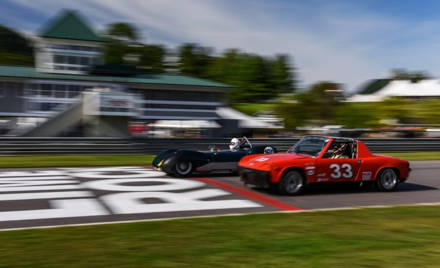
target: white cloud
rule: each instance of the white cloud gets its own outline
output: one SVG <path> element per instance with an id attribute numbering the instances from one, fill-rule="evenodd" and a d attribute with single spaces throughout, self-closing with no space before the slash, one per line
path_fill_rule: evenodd
<path id="1" fill-rule="evenodd" d="M 149 42 L 164 42 L 168 45 L 174 46 L 184 42 L 195 42 L 221 50 L 228 48 L 238 48 L 247 51 L 272 55 L 276 53 L 287 53 L 291 55 L 303 81 L 307 84 L 322 80 L 330 80 L 347 84 L 347 89 L 352 89 L 366 80 L 384 75 L 391 68 L 406 66 L 393 66 L 393 63 L 406 65 L 410 63 L 390 57 L 396 51 L 385 52 L 389 47 L 388 41 L 401 38 L 401 22 L 356 9 L 356 6 L 332 4 L 309 7 L 296 3 L 283 6 L 276 2 L 193 0 L 150 0 L 146 1 L 128 0 L 83 0 L 69 1 L 41 0 L 37 1 L 15 0 L 15 2 L 51 16 L 58 10 L 62 8 L 78 9 L 91 21 L 102 28 L 104 24 L 119 21 L 135 23 Z M 426 33 L 432 33 L 435 23 L 420 26 Z M 292 16 L 286 16 L 285 9 L 292 9 Z M 310 18 L 304 18 L 304 12 L 310 12 Z M 418 27 L 414 26 L 412 30 L 417 32 Z M 420 50 L 426 47 L 418 44 Z M 278 14 L 283 11 L 283 15 Z"/>

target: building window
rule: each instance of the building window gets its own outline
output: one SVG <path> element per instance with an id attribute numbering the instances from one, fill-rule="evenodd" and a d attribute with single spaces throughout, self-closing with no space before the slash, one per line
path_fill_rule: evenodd
<path id="1" fill-rule="evenodd" d="M 57 85 L 59 84 L 55 85 L 55 98 L 64 98 L 68 97 L 66 95 L 66 85 L 61 85 L 63 84 L 59 85 Z"/>
<path id="2" fill-rule="evenodd" d="M 65 64 L 66 62 L 66 56 L 62 55 L 55 55 L 54 58 L 54 62 L 58 64 Z"/>
<path id="3" fill-rule="evenodd" d="M 78 58 L 74 56 L 67 56 L 68 61 L 66 62 L 69 64 L 77 64 L 78 62 Z"/>
<path id="4" fill-rule="evenodd" d="M 80 60 L 80 64 L 83 65 L 89 65 L 89 58 L 87 57 L 81 57 Z"/>
<path id="5" fill-rule="evenodd" d="M 73 85 L 69 85 L 68 88 L 68 97 L 70 98 L 74 98 L 78 96 L 80 94 L 81 90 L 80 86 Z"/>
<path id="6" fill-rule="evenodd" d="M 51 97 L 53 96 L 52 85 L 50 84 L 42 84 L 41 87 L 41 95 L 45 97 Z"/>
<path id="7" fill-rule="evenodd" d="M 4 97 L 5 95 L 5 90 L 6 82 L 0 82 L 0 97 Z"/>

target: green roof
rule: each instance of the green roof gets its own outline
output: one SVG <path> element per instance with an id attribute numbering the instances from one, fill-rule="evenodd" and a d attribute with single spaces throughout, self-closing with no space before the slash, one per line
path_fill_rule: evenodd
<path id="1" fill-rule="evenodd" d="M 42 37 L 61 39 L 65 39 L 80 40 L 101 42 L 105 40 L 96 34 L 84 21 L 79 14 L 74 11 L 64 11 L 58 16 L 54 19 L 49 22 L 43 30 L 38 34 Z"/>
<path id="2" fill-rule="evenodd" d="M 146 74 L 133 77 L 100 76 L 93 75 L 89 75 L 59 74 L 38 72 L 35 68 L 31 67 L 5 66 L 0 65 L 0 77 L 10 77 L 21 78 L 42 79 L 67 80 L 102 82 L 125 83 L 150 84 L 186 85 L 191 86 L 221 87 L 227 88 L 232 86 L 225 84 L 203 79 L 186 76 L 161 74 L 155 75 L 151 74 L 151 75 Z"/>
<path id="3" fill-rule="evenodd" d="M 358 92 L 358 94 L 360 94 L 365 95 L 372 94 L 380 90 L 391 82 L 391 79 L 375 79 L 367 82 Z"/>

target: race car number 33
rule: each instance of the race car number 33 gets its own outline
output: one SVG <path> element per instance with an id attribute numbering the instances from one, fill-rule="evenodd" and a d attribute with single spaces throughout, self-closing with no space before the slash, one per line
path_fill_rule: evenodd
<path id="1" fill-rule="evenodd" d="M 353 175 L 351 164 L 345 163 L 341 165 L 337 164 L 331 164 L 330 167 L 333 171 L 330 175 L 332 179 L 338 179 L 342 177 L 345 178 L 351 178 Z"/>

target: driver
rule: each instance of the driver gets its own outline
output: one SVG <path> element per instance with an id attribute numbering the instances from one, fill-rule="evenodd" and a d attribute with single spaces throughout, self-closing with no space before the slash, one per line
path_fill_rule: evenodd
<path id="1" fill-rule="evenodd" d="M 236 138 L 232 138 L 230 143 L 229 146 L 230 150 L 233 152 L 239 151 L 240 149 L 240 148 L 242 141 L 239 140 L 241 139 Z"/>
<path id="2" fill-rule="evenodd" d="M 344 143 L 340 145 L 339 148 L 335 149 L 335 150 L 331 158 L 335 159 L 342 158 L 350 158 L 344 153 L 346 153 L 347 145 L 348 144 Z"/>

